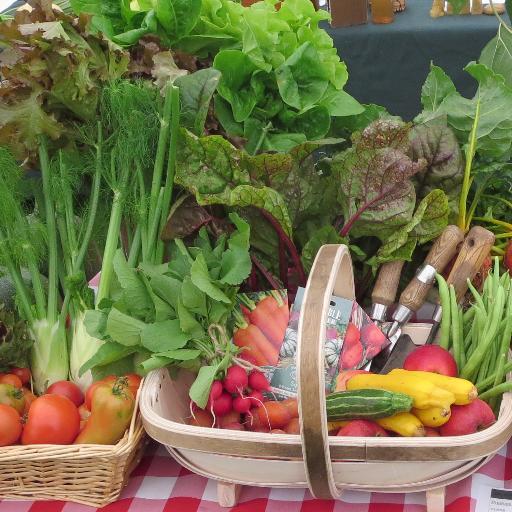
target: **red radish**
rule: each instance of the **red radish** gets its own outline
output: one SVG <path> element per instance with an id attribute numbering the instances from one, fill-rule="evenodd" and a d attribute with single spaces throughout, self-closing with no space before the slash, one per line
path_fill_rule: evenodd
<path id="1" fill-rule="evenodd" d="M 291 418 L 299 418 L 298 403 L 296 398 L 290 398 L 285 400 L 281 401 L 282 405 L 284 405 L 287 409 L 290 414 Z"/>
<path id="2" fill-rule="evenodd" d="M 212 386 L 210 390 L 209 398 L 212 402 L 213 401 L 219 397 L 222 394 L 223 388 L 221 381 L 217 380 L 215 380 L 212 384 Z"/>
<path id="3" fill-rule="evenodd" d="M 261 407 L 262 406 L 264 401 L 264 397 L 262 393 L 260 391 L 254 390 L 248 395 L 248 397 L 251 402 L 251 406 L 257 408 Z"/>
<path id="4" fill-rule="evenodd" d="M 257 414 L 262 425 L 269 425 L 273 429 L 279 429 L 285 427 L 289 423 L 291 416 L 287 408 L 281 402 L 275 401 L 265 402 L 264 406 L 257 409 Z"/>
<path id="5" fill-rule="evenodd" d="M 281 429 L 272 429 L 271 432 L 271 434 L 286 434 L 288 433 Z"/>
<path id="6" fill-rule="evenodd" d="M 233 409 L 238 412 L 243 414 L 248 413 L 251 407 L 251 400 L 247 397 L 237 396 L 233 401 Z"/>
<path id="7" fill-rule="evenodd" d="M 457 365 L 452 355 L 446 350 L 438 345 L 424 345 L 417 348 L 407 356 L 403 364 L 403 368 L 410 371 L 425 371 L 453 377 L 458 376 Z"/>
<path id="8" fill-rule="evenodd" d="M 213 403 L 211 407 L 214 415 L 220 417 L 224 416 L 232 411 L 232 403 L 233 401 L 231 395 L 225 392 L 223 392 Z"/>
<path id="9" fill-rule="evenodd" d="M 247 387 L 248 383 L 248 378 L 246 370 L 241 367 L 242 366 L 234 365 L 227 369 L 225 377 L 223 381 L 223 386 L 226 391 L 230 393 L 237 393 L 241 391 Z"/>
<path id="10" fill-rule="evenodd" d="M 300 423 L 298 418 L 292 418 L 288 424 L 285 429 L 286 433 L 291 434 L 300 434 Z"/>
<path id="11" fill-rule="evenodd" d="M 221 428 L 222 428 L 226 425 L 232 423 L 240 423 L 241 417 L 241 416 L 239 412 L 233 410 L 226 415 L 221 417 L 217 418 L 216 425 Z"/>
<path id="12" fill-rule="evenodd" d="M 221 428 L 226 429 L 243 431 L 245 430 L 245 428 L 242 424 L 238 423 L 230 423 L 225 425 Z"/>
<path id="13" fill-rule="evenodd" d="M 214 422 L 213 417 L 209 412 L 202 410 L 198 409 L 198 410 L 194 412 L 194 416 L 189 419 L 188 424 L 193 426 L 208 427 L 213 427 Z"/>
<path id="14" fill-rule="evenodd" d="M 253 390 L 260 391 L 269 391 L 270 385 L 268 381 L 263 373 L 257 370 L 253 370 L 249 373 L 248 382 L 249 387 Z"/>
<path id="15" fill-rule="evenodd" d="M 382 427 L 376 423 L 372 421 L 366 420 L 353 420 L 339 430 L 337 436 L 376 437 L 387 437 L 388 435 L 386 431 Z"/>
<path id="16" fill-rule="evenodd" d="M 454 436 L 471 434 L 482 430 L 492 425 L 496 420 L 494 413 L 487 403 L 480 399 L 476 399 L 467 405 L 451 405 L 451 416 L 448 422 L 441 426 L 439 430 L 442 436 Z"/>

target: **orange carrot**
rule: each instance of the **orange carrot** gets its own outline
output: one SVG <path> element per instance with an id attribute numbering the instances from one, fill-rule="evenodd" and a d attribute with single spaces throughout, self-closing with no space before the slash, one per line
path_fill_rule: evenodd
<path id="1" fill-rule="evenodd" d="M 262 353 L 256 345 L 251 342 L 250 336 L 247 336 L 244 329 L 238 329 L 234 332 L 233 339 L 235 345 L 241 348 L 246 348 L 246 350 L 242 352 L 241 357 L 246 360 L 259 366 L 264 366 L 269 364 L 269 362 Z"/>

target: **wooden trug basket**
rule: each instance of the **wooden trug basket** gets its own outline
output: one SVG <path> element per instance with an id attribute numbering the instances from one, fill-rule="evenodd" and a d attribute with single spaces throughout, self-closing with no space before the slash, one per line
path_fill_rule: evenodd
<path id="1" fill-rule="evenodd" d="M 397 437 L 377 438 L 328 436 L 325 404 L 324 359 L 324 342 L 327 311 L 332 295 L 354 299 L 354 287 L 352 266 L 348 249 L 343 245 L 325 245 L 318 253 L 307 284 L 299 324 L 298 354 L 299 408 L 301 420 L 301 435 L 279 435 L 188 426 L 184 420 L 190 415 L 188 390 L 195 376 L 182 371 L 173 381 L 166 370 L 155 371 L 146 378 L 141 392 L 140 405 L 144 426 L 149 435 L 166 446 L 168 450 L 181 464 L 197 474 L 218 480 L 218 499 L 222 506 L 236 505 L 241 485 L 273 487 L 308 487 L 316 498 L 338 498 L 342 489 L 352 489 L 383 492 L 427 492 L 427 508 L 429 512 L 444 511 L 444 489 L 446 485 L 466 478 L 491 458 L 512 436 L 512 393 L 504 394 L 498 420 L 493 426 L 481 432 L 465 436 L 412 438 Z M 404 329 L 418 345 L 425 342 L 431 326 L 427 324 L 413 324 Z"/>
<path id="2" fill-rule="evenodd" d="M 116 445 L 44 445 L 10 446 L 0 448 L 0 498 L 19 500 L 60 500 L 74 502 L 95 507 L 101 507 L 111 503 L 117 499 L 128 480 L 130 474 L 140 461 L 147 439 L 145 435 L 138 406 L 136 406 L 129 429 Z"/>

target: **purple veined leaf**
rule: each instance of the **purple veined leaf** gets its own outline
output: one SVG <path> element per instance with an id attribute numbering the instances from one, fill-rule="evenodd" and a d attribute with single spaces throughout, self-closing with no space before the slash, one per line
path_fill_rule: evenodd
<path id="1" fill-rule="evenodd" d="M 161 234 L 161 239 L 167 241 L 177 238 L 184 238 L 193 234 L 203 226 L 211 221 L 212 217 L 205 208 L 197 204 L 194 198 L 188 195 L 183 198 L 171 211 L 166 224 Z"/>

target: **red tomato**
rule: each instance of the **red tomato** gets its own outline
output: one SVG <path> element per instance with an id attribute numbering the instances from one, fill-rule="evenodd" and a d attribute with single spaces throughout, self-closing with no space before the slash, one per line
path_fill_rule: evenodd
<path id="1" fill-rule="evenodd" d="M 77 408 L 73 402 L 68 398 L 64 396 L 52 394 L 46 394 L 37 398 L 32 404 L 29 411 L 27 421 L 22 434 L 22 445 L 37 444 L 71 444 L 75 439 L 79 432 L 80 422 L 80 416 Z"/>
<path id="2" fill-rule="evenodd" d="M 64 396 L 68 398 L 78 407 L 84 402 L 84 396 L 82 392 L 78 386 L 72 382 L 68 381 L 59 381 L 54 383 L 47 389 L 46 394 L 52 394 Z"/>
<path id="3" fill-rule="evenodd" d="M 85 398 L 85 404 L 87 409 L 91 410 L 92 397 L 96 388 L 102 384 L 107 383 L 113 383 L 117 380 L 117 376 L 110 375 L 101 380 L 97 381 L 90 385 L 86 391 Z"/>
<path id="4" fill-rule="evenodd" d="M 31 372 L 29 368 L 11 368 L 10 373 L 15 375 L 19 377 L 23 385 L 24 385 L 30 382 L 31 378 Z"/>
<path id="5" fill-rule="evenodd" d="M 0 383 L 9 384 L 17 388 L 22 388 L 23 384 L 20 378 L 16 375 L 10 373 L 0 377 Z"/>
<path id="6" fill-rule="evenodd" d="M 7 446 L 16 443 L 21 435 L 22 429 L 21 419 L 19 413 L 13 408 L 4 404 L 0 404 L 0 446 Z"/>
<path id="7" fill-rule="evenodd" d="M 36 398 L 36 396 L 28 389 L 24 387 L 23 386 L 22 390 L 25 400 L 24 409 L 23 414 L 27 414 L 32 404 Z"/>
<path id="8" fill-rule="evenodd" d="M 128 382 L 128 387 L 129 389 L 132 393 L 134 398 L 136 398 L 138 389 L 140 385 L 142 379 L 139 375 L 132 373 L 133 374 L 128 374 L 125 376 Z"/>

